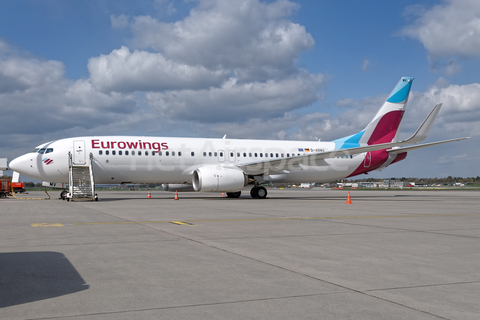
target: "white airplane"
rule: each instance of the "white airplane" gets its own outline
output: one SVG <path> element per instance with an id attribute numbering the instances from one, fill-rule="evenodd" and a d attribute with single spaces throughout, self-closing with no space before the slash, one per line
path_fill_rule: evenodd
<path id="1" fill-rule="evenodd" d="M 466 137 L 424 144 L 417 144 L 426 138 L 442 104 L 437 104 L 412 137 L 402 141 L 398 139 L 400 126 L 405 110 L 413 79 L 409 77 L 402 77 L 399 82 L 370 123 L 359 133 L 329 142 L 315 141 L 250 140 L 239 139 L 179 138 L 156 137 L 114 136 L 77 137 L 48 142 L 38 146 L 30 152 L 11 161 L 10 169 L 35 179 L 64 184 L 69 182 L 69 167 L 73 163 L 84 164 L 90 160 L 93 173 L 92 182 L 100 184 L 163 183 L 164 189 L 172 191 L 226 192 L 228 197 L 238 198 L 246 185 L 253 184 L 250 194 L 254 198 L 266 198 L 267 190 L 259 184 L 270 182 L 300 183 L 313 182 L 325 182 L 354 176 L 381 169 L 406 158 L 407 152 L 440 144 L 466 139 Z M 62 198 L 69 197 L 68 192 L 62 191 Z"/>

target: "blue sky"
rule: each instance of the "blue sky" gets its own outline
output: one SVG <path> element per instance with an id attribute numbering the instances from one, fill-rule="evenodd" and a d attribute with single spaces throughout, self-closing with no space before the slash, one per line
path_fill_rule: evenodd
<path id="1" fill-rule="evenodd" d="M 470 0 L 430 1 L 260 1 L 256 0 L 142 1 L 76 1 L 62 0 L 40 1 L 0 1 L 0 107 L 4 124 L 0 130 L 0 157 L 13 158 L 44 142 L 65 137 L 85 135 L 141 135 L 218 137 L 273 139 L 332 140 L 363 130 L 402 75 L 416 77 L 402 129 L 404 137 L 412 133 L 437 102 L 445 104 L 427 141 L 469 136 L 473 139 L 410 153 L 406 160 L 369 176 L 387 177 L 480 176 L 477 166 L 479 158 L 477 128 L 480 124 L 480 2 Z"/>

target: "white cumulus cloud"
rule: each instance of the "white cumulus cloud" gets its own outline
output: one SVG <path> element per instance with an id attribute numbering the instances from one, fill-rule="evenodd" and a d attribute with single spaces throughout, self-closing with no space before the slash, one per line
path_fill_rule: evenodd
<path id="1" fill-rule="evenodd" d="M 190 66 L 183 63 L 165 59 L 162 54 L 136 50 L 132 53 L 127 47 L 123 46 L 120 49 L 114 50 L 108 55 L 103 55 L 89 59 L 88 68 L 93 85 L 102 91 L 118 91 L 122 92 L 143 91 L 162 91 L 180 89 L 201 89 L 219 85 L 228 78 L 229 74 L 228 72 L 220 70 L 211 71 L 201 66 Z"/>
<path id="2" fill-rule="evenodd" d="M 480 57 L 480 1 L 474 0 L 448 0 L 427 10 L 418 6 L 410 7 L 407 13 L 416 15 L 416 19 L 402 30 L 401 34 L 415 39 L 421 42 L 429 52 L 429 55 L 435 59 L 452 56 L 467 57 Z"/>

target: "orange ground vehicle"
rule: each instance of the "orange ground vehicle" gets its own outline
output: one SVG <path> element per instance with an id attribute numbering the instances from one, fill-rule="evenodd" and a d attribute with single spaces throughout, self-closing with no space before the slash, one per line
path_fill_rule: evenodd
<path id="1" fill-rule="evenodd" d="M 11 187 L 15 193 L 22 193 L 26 192 L 25 185 L 23 182 L 12 182 L 11 185 Z"/>

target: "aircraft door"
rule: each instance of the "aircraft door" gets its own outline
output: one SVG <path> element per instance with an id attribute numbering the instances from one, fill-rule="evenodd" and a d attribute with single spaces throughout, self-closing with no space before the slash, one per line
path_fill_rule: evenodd
<path id="1" fill-rule="evenodd" d="M 224 162 L 225 160 L 225 155 L 224 150 L 218 150 L 218 161 L 220 162 Z"/>
<path id="2" fill-rule="evenodd" d="M 84 165 L 86 164 L 86 160 L 85 141 L 76 140 L 72 143 L 74 144 L 73 157 L 73 164 L 76 165 Z"/>
<path id="3" fill-rule="evenodd" d="M 364 160 L 364 167 L 366 168 L 370 167 L 371 161 L 371 152 L 367 152 L 367 153 Z"/>

